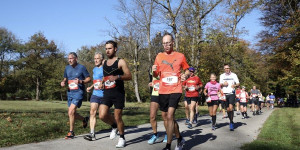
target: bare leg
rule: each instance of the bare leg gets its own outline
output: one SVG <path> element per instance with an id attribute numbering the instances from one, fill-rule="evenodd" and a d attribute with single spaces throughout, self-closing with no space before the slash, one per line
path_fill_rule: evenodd
<path id="1" fill-rule="evenodd" d="M 190 118 L 189 117 L 189 106 L 187 102 L 188 101 L 184 101 L 185 109 L 186 119 Z"/>
<path id="2" fill-rule="evenodd" d="M 73 104 L 72 103 L 68 109 L 68 111 L 70 126 L 70 131 L 73 131 L 74 129 L 74 127 L 75 119 L 84 120 L 84 118 L 78 114 L 76 113 L 77 107 L 77 106 Z"/>
<path id="3" fill-rule="evenodd" d="M 119 130 L 120 135 L 124 135 L 124 123 L 122 119 L 122 109 L 115 109 L 114 111 L 114 115 L 118 128 L 118 132 Z"/>
<path id="4" fill-rule="evenodd" d="M 157 123 L 156 118 L 157 112 L 159 105 L 159 104 L 155 102 L 151 102 L 150 105 L 150 121 L 153 131 L 153 133 L 157 133 Z"/>
<path id="5" fill-rule="evenodd" d="M 167 114 L 169 113 L 165 112 L 162 112 L 161 114 L 164 122 L 164 126 L 166 131 L 167 131 Z"/>
<path id="6" fill-rule="evenodd" d="M 175 115 L 175 108 L 171 107 L 168 108 L 167 119 L 167 144 L 171 144 L 174 130 L 178 130 L 178 131 L 174 132 L 176 133 L 177 132 L 179 133 L 179 129 L 178 128 L 176 129 L 175 128 L 174 113 Z"/>
<path id="7" fill-rule="evenodd" d="M 93 132 L 96 124 L 96 117 L 97 109 L 99 108 L 99 104 L 97 103 L 91 103 L 90 118 L 90 128 L 91 132 Z"/>
<path id="8" fill-rule="evenodd" d="M 105 105 L 101 104 L 100 106 L 99 117 L 101 120 L 107 124 L 112 125 L 115 123 L 114 117 L 109 113 L 109 107 Z"/>
<path id="9" fill-rule="evenodd" d="M 190 107 L 190 123 L 192 123 L 194 119 L 195 112 L 196 102 L 195 101 L 191 101 L 191 104 L 189 105 Z"/>

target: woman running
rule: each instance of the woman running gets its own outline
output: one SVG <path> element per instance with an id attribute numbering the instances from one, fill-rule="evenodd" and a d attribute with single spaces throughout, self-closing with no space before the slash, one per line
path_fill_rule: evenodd
<path id="1" fill-rule="evenodd" d="M 212 118 L 212 130 L 215 130 L 216 118 L 216 112 L 218 107 L 218 103 L 219 99 L 218 92 L 221 92 L 222 95 L 224 93 L 221 91 L 221 87 L 219 83 L 216 80 L 216 76 L 213 72 L 210 76 L 210 82 L 207 83 L 205 87 L 204 92 L 205 96 L 207 96 L 206 101 L 208 105 L 209 113 Z"/>
<path id="2" fill-rule="evenodd" d="M 240 104 L 241 110 L 240 108 L 242 115 L 242 119 L 248 118 L 247 111 L 247 99 L 249 98 L 248 93 L 249 92 L 245 91 L 245 85 L 244 87 L 243 85 L 242 90 L 239 95 L 240 99 Z"/>

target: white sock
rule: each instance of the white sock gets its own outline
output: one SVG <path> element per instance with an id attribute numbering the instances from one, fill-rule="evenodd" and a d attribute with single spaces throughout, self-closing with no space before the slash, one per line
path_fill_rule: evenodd
<path id="1" fill-rule="evenodd" d="M 94 133 L 94 128 L 93 130 L 92 128 L 90 133 Z"/>

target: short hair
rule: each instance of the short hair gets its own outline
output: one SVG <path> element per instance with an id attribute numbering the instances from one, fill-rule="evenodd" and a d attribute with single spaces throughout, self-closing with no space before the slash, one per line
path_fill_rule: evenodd
<path id="1" fill-rule="evenodd" d="M 210 73 L 210 76 L 214 75 L 215 76 L 217 75 L 214 73 Z"/>
<path id="2" fill-rule="evenodd" d="M 96 55 L 100 55 L 103 59 L 104 58 L 104 54 L 101 52 L 95 52 L 94 56 Z"/>
<path id="3" fill-rule="evenodd" d="M 163 37 L 168 36 L 170 36 L 172 41 L 174 41 L 174 38 L 172 34 L 167 32 L 165 32 L 163 36 Z"/>
<path id="4" fill-rule="evenodd" d="M 227 63 L 225 63 L 224 66 L 231 66 Z"/>
<path id="5" fill-rule="evenodd" d="M 76 58 L 77 58 L 77 54 L 75 52 L 71 52 L 67 55 L 72 55 Z"/>
<path id="6" fill-rule="evenodd" d="M 112 44 L 114 48 L 117 48 L 117 44 L 118 46 L 117 42 L 113 41 L 114 40 L 110 40 L 106 42 L 105 45 L 110 44 Z"/>

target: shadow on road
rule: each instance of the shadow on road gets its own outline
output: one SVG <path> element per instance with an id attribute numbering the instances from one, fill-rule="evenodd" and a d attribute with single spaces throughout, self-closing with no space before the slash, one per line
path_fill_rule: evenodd
<path id="1" fill-rule="evenodd" d="M 211 141 L 216 139 L 217 137 L 218 136 L 211 134 L 213 133 L 204 134 L 206 135 L 201 135 L 202 131 L 202 129 L 198 129 L 194 130 L 187 130 L 182 132 L 183 137 L 190 137 L 191 139 L 185 142 L 184 149 L 191 149 L 196 146 L 201 144 L 204 143 L 209 140 Z"/>

